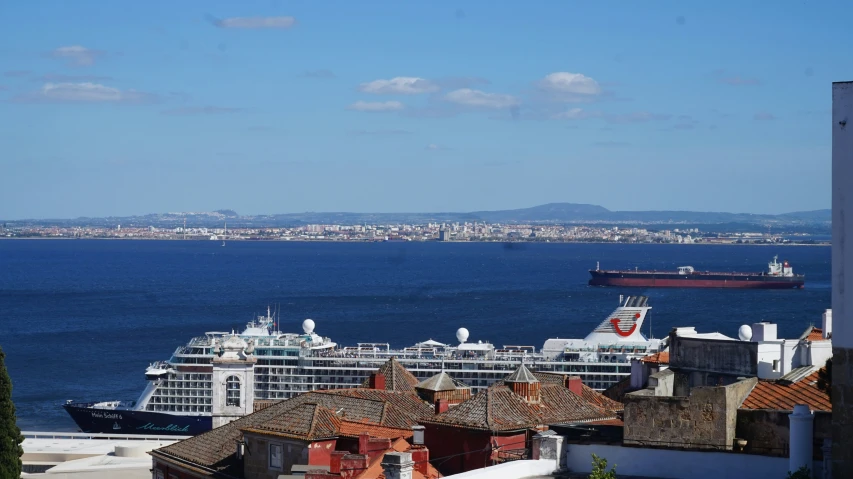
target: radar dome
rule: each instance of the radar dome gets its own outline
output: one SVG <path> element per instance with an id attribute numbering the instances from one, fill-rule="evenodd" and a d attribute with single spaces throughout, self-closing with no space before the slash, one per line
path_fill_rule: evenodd
<path id="1" fill-rule="evenodd" d="M 739 328 L 738 333 L 739 339 L 743 341 L 750 341 L 752 337 L 752 328 L 748 325 L 743 325 Z"/>
<path id="2" fill-rule="evenodd" d="M 469 331 L 465 328 L 459 328 L 456 333 L 456 337 L 459 342 L 464 344 L 467 340 L 469 336 Z"/>
<path id="3" fill-rule="evenodd" d="M 303 321 L 302 326 L 303 330 L 306 334 L 310 334 L 313 333 L 315 327 L 315 323 L 312 319 L 307 319 Z"/>

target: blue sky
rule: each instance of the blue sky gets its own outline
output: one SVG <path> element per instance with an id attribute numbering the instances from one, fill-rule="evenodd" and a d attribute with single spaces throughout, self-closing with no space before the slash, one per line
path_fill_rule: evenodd
<path id="1" fill-rule="evenodd" d="M 56 1 L 1 3 L 0 13 L 0 219 L 122 215 L 232 208 L 243 214 L 313 211 L 464 211 L 526 207 L 549 202 L 592 203 L 616 210 L 685 210 L 772 213 L 829 208 L 831 81 L 853 80 L 853 64 L 845 42 L 853 5 L 837 2 L 692 2 L 565 2 L 197 1 L 175 2 Z"/>

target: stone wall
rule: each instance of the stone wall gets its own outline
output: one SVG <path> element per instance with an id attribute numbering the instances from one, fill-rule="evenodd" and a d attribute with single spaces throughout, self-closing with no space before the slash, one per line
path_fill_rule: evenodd
<path id="1" fill-rule="evenodd" d="M 787 457 L 789 452 L 790 428 L 789 416 L 792 411 L 776 410 L 744 410 L 738 410 L 736 429 L 736 437 L 747 440 L 747 444 L 744 451 L 748 453 Z M 819 411 L 815 413 L 814 428 L 814 460 L 823 460 L 823 454 L 821 448 L 824 439 L 831 438 L 832 413 Z"/>
<path id="2" fill-rule="evenodd" d="M 654 396 L 652 391 L 648 389 L 625 395 L 624 422 L 625 423 L 624 444 L 694 449 L 731 450 L 734 441 L 737 409 L 756 382 L 756 378 L 750 378 L 731 385 L 719 387 L 697 387 L 692 389 L 689 396 Z"/>

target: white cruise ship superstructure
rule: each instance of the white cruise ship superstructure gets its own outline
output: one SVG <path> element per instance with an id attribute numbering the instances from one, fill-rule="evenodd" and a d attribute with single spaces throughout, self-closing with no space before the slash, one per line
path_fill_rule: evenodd
<path id="1" fill-rule="evenodd" d="M 276 322 L 269 312 L 253 321 L 240 333 L 208 332 L 177 348 L 170 359 L 150 365 L 145 373 L 148 384 L 138 400 L 89 403 L 69 402 L 64 406 L 83 432 L 138 433 L 193 435 L 252 412 L 254 401 L 287 399 L 305 391 L 357 387 L 390 358 L 395 358 L 421 381 L 443 371 L 470 386 L 475 394 L 502 379 L 523 362 L 530 370 L 569 374 L 580 377 L 587 386 L 602 390 L 631 375 L 630 360 L 660 351 L 661 339 L 648 339 L 640 331 L 651 308 L 645 296 L 631 296 L 620 299 L 619 306 L 583 339 L 547 339 L 540 351 L 531 346 L 504 345 L 499 347 L 487 342 L 469 342 L 469 332 L 461 327 L 456 333 L 457 345 L 444 344 L 430 339 L 402 349 L 395 349 L 386 343 L 359 343 L 354 346 L 342 346 L 315 332 L 316 323 L 308 318 L 302 322 L 303 334 L 276 332 Z"/>

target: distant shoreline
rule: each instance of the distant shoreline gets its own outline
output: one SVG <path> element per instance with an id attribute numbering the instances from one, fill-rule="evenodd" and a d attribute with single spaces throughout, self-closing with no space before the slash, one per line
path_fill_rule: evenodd
<path id="1" fill-rule="evenodd" d="M 790 247 L 803 246 L 807 247 L 822 246 L 831 246 L 831 242 L 807 243 L 786 243 L 770 244 L 748 243 L 724 243 L 710 242 L 688 243 L 651 243 L 637 242 L 629 243 L 594 241 L 486 241 L 482 240 L 460 241 L 415 241 L 353 240 L 299 239 L 281 240 L 277 239 L 263 240 L 233 239 L 226 242 L 233 243 L 361 243 L 392 243 L 396 244 L 407 243 L 451 243 L 458 244 L 481 243 L 510 244 L 590 244 L 613 245 L 668 245 L 691 246 L 779 246 Z M 87 238 L 49 237 L 0 237 L 0 241 L 5 240 L 37 240 L 44 241 L 57 240 L 61 241 L 82 240 L 111 241 L 154 241 L 177 242 L 210 242 L 215 240 L 203 239 L 151 238 Z"/>

